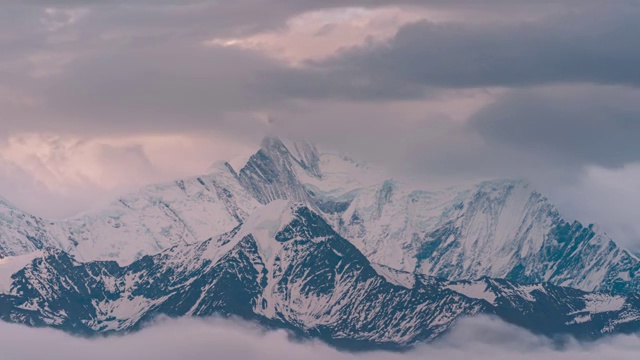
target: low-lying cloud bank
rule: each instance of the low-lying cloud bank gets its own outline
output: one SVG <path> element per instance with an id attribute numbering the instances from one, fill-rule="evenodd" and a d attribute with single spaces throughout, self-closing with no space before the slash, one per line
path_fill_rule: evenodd
<path id="1" fill-rule="evenodd" d="M 71 336 L 53 329 L 35 329 L 12 324 L 0 323 L 0 357 L 4 360 L 31 360 L 38 359 L 61 360 L 83 360 L 89 358 L 95 360 L 142 360 L 147 359 L 160 360 L 187 359 L 191 360 L 218 359 L 249 359 L 276 360 L 298 359 L 319 360 L 323 359 L 344 360 L 364 359 L 381 360 L 445 359 L 450 360 L 486 359 L 497 360 L 577 359 L 584 360 L 609 359 L 613 360 L 634 359 L 640 351 L 640 337 L 619 335 L 596 343 L 584 344 L 572 342 L 561 350 L 554 346 L 552 341 L 492 318 L 480 317 L 461 321 L 455 330 L 443 339 L 432 344 L 421 345 L 406 353 L 377 352 L 363 353 L 352 353 L 340 352 L 318 341 L 298 342 L 292 341 L 285 331 L 264 331 L 250 324 L 228 320 L 212 319 L 207 320 L 187 319 L 161 321 L 141 332 L 129 335 L 90 340 Z"/>

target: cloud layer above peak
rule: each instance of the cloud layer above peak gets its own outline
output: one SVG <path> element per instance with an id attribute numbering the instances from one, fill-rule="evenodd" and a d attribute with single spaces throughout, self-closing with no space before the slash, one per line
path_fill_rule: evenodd
<path id="1" fill-rule="evenodd" d="M 588 86 L 611 85 L 636 87 L 640 83 L 635 66 L 640 58 L 634 36 L 639 30 L 640 7 L 628 0 L 605 5 L 593 2 L 562 1 L 553 6 L 547 1 L 524 2 L 486 1 L 482 8 L 468 1 L 409 1 L 388 3 L 352 0 L 348 2 L 243 0 L 235 2 L 199 1 L 67 2 L 8 2 L 2 16 L 6 27 L 0 40 L 0 102 L 3 106 L 0 134 L 28 131 L 60 131 L 86 134 L 124 132 L 230 131 L 237 118 L 247 118 L 254 112 L 275 112 L 295 106 L 298 101 L 336 101 L 367 102 L 419 100 L 445 94 L 451 89 L 514 88 L 571 84 Z M 295 66 L 273 56 L 295 47 L 304 47 L 305 40 L 290 33 L 307 31 L 307 42 L 324 37 L 342 25 L 342 34 L 322 43 L 326 53 Z M 317 29 L 311 32 L 291 19 L 313 13 Z M 361 40 L 339 44 L 348 32 L 357 32 Z M 260 33 L 270 33 L 270 37 L 259 38 Z M 271 47 L 260 42 L 272 41 Z"/>
<path id="2" fill-rule="evenodd" d="M 154 1 L 4 0 L 0 14 L 0 164 L 0 192 L 24 208 L 54 217 L 61 195 L 75 197 L 65 215 L 89 206 L 91 197 L 152 182 L 204 172 L 204 153 L 213 161 L 227 157 L 224 148 L 256 143 L 263 134 L 275 132 L 302 136 L 412 174 L 451 179 L 524 176 L 565 197 L 570 215 L 582 214 L 591 192 L 633 194 L 626 182 L 640 162 L 640 106 L 640 78 L 636 69 L 640 56 L 635 37 L 640 30 L 640 7 L 636 1 L 556 0 L 400 0 L 320 0 Z M 640 227 L 625 220 L 625 237 L 633 244 L 640 240 Z M 161 152 L 183 159 L 175 171 L 158 159 Z M 52 137 L 83 142 L 72 150 L 51 143 Z M 607 205 L 625 219 L 632 207 L 615 202 Z M 205 144 L 207 137 L 212 140 L 198 156 L 192 148 L 175 143 Z M 593 174 L 619 174 L 606 181 Z M 28 146 L 16 145 L 19 139 L 31 139 Z M 598 222 L 597 208 L 588 216 Z M 81 196 L 66 189 L 84 189 Z"/>

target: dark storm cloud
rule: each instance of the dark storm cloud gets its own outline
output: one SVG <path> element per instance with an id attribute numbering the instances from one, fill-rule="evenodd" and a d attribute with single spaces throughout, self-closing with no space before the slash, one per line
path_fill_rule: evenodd
<path id="1" fill-rule="evenodd" d="M 620 167 L 627 163 L 640 161 L 640 90 L 617 87 L 560 88 L 512 91 L 473 116 L 469 127 L 479 132 L 489 142 L 501 144 L 544 157 L 550 162 L 556 162 L 566 166 L 579 167 L 590 164 L 608 167 Z"/>
<path id="2" fill-rule="evenodd" d="M 366 83 L 370 87 L 382 89 L 394 86 L 403 89 L 420 86 L 425 87 L 463 88 L 472 87 L 515 87 L 565 83 L 617 84 L 633 86 L 640 86 L 640 72 L 636 69 L 640 60 L 640 49 L 637 45 L 637 35 L 640 31 L 640 3 L 613 2 L 594 7 L 554 15 L 538 21 L 474 23 L 439 23 L 423 22 L 407 25 L 388 43 L 347 50 L 328 60 L 313 65 L 330 73 L 344 82 Z"/>
<path id="3" fill-rule="evenodd" d="M 89 11 L 75 16 L 71 0 L 46 2 L 47 6 L 58 6 L 58 12 L 45 12 L 45 1 L 32 1 L 26 6 L 10 0 L 3 15 L 17 24 L 13 33 L 10 25 L 0 39 L 0 89 L 9 92 L 10 105 L 4 104 L 0 132 L 55 130 L 85 132 L 133 131 L 150 130 L 155 132 L 230 128 L 229 115 L 263 110 L 277 111 L 300 99 L 315 101 L 394 101 L 435 96 L 444 89 L 488 86 L 513 87 L 566 83 L 622 84 L 634 86 L 640 82 L 640 73 L 635 69 L 640 60 L 640 49 L 635 44 L 635 34 L 640 32 L 640 9 L 627 0 L 608 3 L 588 1 L 576 9 L 577 1 L 560 1 L 563 10 L 542 20 L 520 21 L 508 18 L 521 7 L 554 8 L 553 3 L 545 0 L 532 2 L 495 0 L 482 2 L 406 1 L 401 3 L 473 11 L 498 11 L 506 17 L 506 22 L 463 22 L 437 24 L 423 22 L 406 26 L 389 42 L 346 50 L 328 60 L 307 64 L 305 68 L 293 67 L 249 50 L 203 46 L 204 42 L 213 38 L 282 26 L 289 17 L 302 12 L 337 6 L 379 6 L 391 4 L 386 1 L 293 1 L 289 0 L 201 1 L 180 2 L 176 1 L 94 1 L 82 4 Z"/>
<path id="4" fill-rule="evenodd" d="M 524 163 L 541 168 L 550 165 L 574 172 L 587 165 L 621 166 L 638 158 L 637 91 L 603 84 L 635 87 L 639 81 L 640 48 L 636 46 L 635 35 L 640 32 L 640 8 L 630 1 L 596 2 L 560 1 L 564 9 L 531 21 L 507 18 L 518 7 L 554 8 L 549 1 L 524 2 L 414 1 L 405 2 L 443 8 L 492 11 L 500 8 L 505 21 L 407 24 L 389 43 L 375 43 L 341 52 L 329 59 L 294 68 L 258 52 L 230 47 L 204 46 L 204 42 L 221 34 L 282 25 L 287 18 L 300 12 L 340 5 L 385 5 L 385 1 L 329 1 L 251 0 L 228 2 L 199 1 L 111 2 L 97 1 L 83 4 L 90 10 L 79 15 L 68 11 L 69 2 L 46 2 L 50 6 L 59 5 L 61 13 L 46 13 L 43 2 L 31 1 L 29 6 L 11 1 L 3 13 L 0 62 L 0 135 L 22 132 L 56 132 L 86 135 L 124 133 L 165 133 L 215 131 L 239 134 L 265 132 L 266 126 L 255 119 L 273 115 L 299 134 L 331 132 L 320 140 L 362 144 L 363 153 L 396 154 L 391 161 L 411 164 L 407 167 L 451 174 L 509 175 Z M 488 87 L 519 88 L 546 85 L 535 90 L 511 90 L 474 116 L 469 126 L 438 119 L 398 122 L 394 112 L 382 112 L 375 105 L 384 102 L 447 98 L 449 89 Z M 366 145 L 384 134 L 399 149 Z M 354 113 L 352 104 L 371 104 Z M 334 133 L 337 128 L 344 129 L 345 139 Z M 569 82 L 577 85 L 556 87 Z M 354 142 L 353 132 L 361 139 Z"/>
<path id="5" fill-rule="evenodd" d="M 358 153 L 358 157 L 377 157 L 379 161 L 404 167 L 400 170 L 468 178 L 473 176 L 490 177 L 503 177 L 550 178 L 554 175 L 568 180 L 581 175 L 581 170 L 591 165 L 615 169 L 640 160 L 640 89 L 617 86 L 564 85 L 500 91 L 488 103 L 473 112 L 467 121 L 455 121 L 425 106 L 421 111 L 416 101 L 387 109 L 373 102 L 357 105 L 327 102 L 316 105 L 311 103 L 299 110 L 278 115 L 278 125 L 297 136 L 311 136 L 321 143 L 329 143 L 331 147 L 343 147 L 347 152 Z M 456 94 L 438 94 L 430 103 L 445 101 Z M 480 90 L 462 96 L 479 96 Z M 416 107 L 410 114 L 400 111 Z"/>
<path id="6" fill-rule="evenodd" d="M 67 120 L 67 125 L 88 131 L 93 126 L 95 130 L 107 132 L 114 127 L 134 132 L 149 130 L 154 132 L 188 131 L 221 126 L 220 115 L 226 112 L 240 111 L 262 106 L 279 99 L 272 93 L 262 93 L 250 91 L 253 80 L 252 72 L 276 70 L 280 65 L 259 54 L 230 48 L 205 48 L 198 44 L 182 44 L 178 41 L 126 52 L 109 52 L 74 62 L 73 71 L 62 77 L 55 77 L 47 81 L 45 107 Z"/>

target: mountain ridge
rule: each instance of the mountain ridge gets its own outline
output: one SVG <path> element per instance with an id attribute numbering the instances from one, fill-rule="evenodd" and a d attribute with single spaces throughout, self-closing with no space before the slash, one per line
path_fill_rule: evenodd
<path id="1" fill-rule="evenodd" d="M 389 176 L 379 169 L 338 154 L 320 152 L 314 145 L 266 138 L 260 149 L 249 157 L 215 165 L 209 174 L 146 187 L 119 198 L 106 208 L 64 221 L 48 221 L 0 203 L 0 320 L 56 328 L 76 334 L 89 335 L 133 332 L 159 316 L 236 316 L 274 328 L 285 328 L 302 337 L 314 337 L 346 349 L 405 348 L 418 342 L 434 340 L 451 329 L 460 318 L 482 314 L 495 316 L 538 334 L 594 339 L 613 334 L 640 331 L 640 260 L 591 225 L 566 221 L 548 199 L 522 180 L 496 180 L 435 189 L 420 181 Z"/>
<path id="2" fill-rule="evenodd" d="M 114 260 L 124 265 L 148 254 L 153 254 L 180 243 L 196 243 L 216 234 L 227 232 L 245 220 L 252 212 L 274 200 L 299 201 L 320 214 L 343 236 L 353 243 L 373 262 L 399 270 L 456 280 L 473 279 L 485 276 L 515 280 L 521 282 L 548 282 L 590 291 L 599 289 L 621 292 L 637 291 L 640 287 L 640 260 L 591 226 L 567 222 L 547 199 L 524 182 L 509 180 L 485 181 L 469 187 L 428 190 L 423 183 L 391 178 L 377 170 L 342 156 L 319 152 L 316 147 L 307 143 L 285 143 L 277 138 L 266 138 L 257 152 L 243 161 L 237 171 L 228 163 L 218 165 L 210 174 L 158 185 L 152 185 L 120 198 L 103 210 L 65 221 L 51 222 L 11 208 L 0 209 L 0 256 L 22 255 L 46 246 L 53 246 L 72 253 L 82 260 Z"/>
<path id="3" fill-rule="evenodd" d="M 0 318 L 6 321 L 58 328 L 75 334 L 92 335 L 135 331 L 159 316 L 235 316 L 260 322 L 265 326 L 290 329 L 301 336 L 318 338 L 340 347 L 356 349 L 389 348 L 401 349 L 418 342 L 432 340 L 447 332 L 461 317 L 485 314 L 497 316 L 506 321 L 548 336 L 571 335 L 584 339 L 598 338 L 612 333 L 637 331 L 640 327 L 640 301 L 635 293 L 626 296 L 592 293 L 546 284 L 521 285 L 505 280 L 485 278 L 474 281 L 450 281 L 418 274 L 403 274 L 413 277 L 414 285 L 409 287 L 388 281 L 355 246 L 335 232 L 323 218 L 303 204 L 280 200 L 271 203 L 228 233 L 193 244 L 178 244 L 155 255 L 147 255 L 126 266 L 110 261 L 81 262 L 59 249 L 49 248 L 14 275 L 10 291 L 0 295 Z"/>

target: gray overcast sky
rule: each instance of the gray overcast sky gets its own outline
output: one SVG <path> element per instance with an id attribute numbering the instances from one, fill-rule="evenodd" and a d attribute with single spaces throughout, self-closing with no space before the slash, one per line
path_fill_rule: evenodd
<path id="1" fill-rule="evenodd" d="M 0 0 L 0 190 L 0 194 L 23 208 L 48 217 L 63 217 L 105 201 L 115 194 L 148 183 L 197 174 L 214 161 L 228 158 L 269 132 L 308 137 L 317 142 L 439 182 L 492 177 L 523 177 L 531 180 L 556 201 L 567 216 L 599 223 L 618 240 L 640 249 L 640 227 L 638 219 L 640 168 L 640 51 L 636 39 L 640 29 L 640 3 L 634 0 L 472 0 L 329 0 L 150 1 Z"/>

